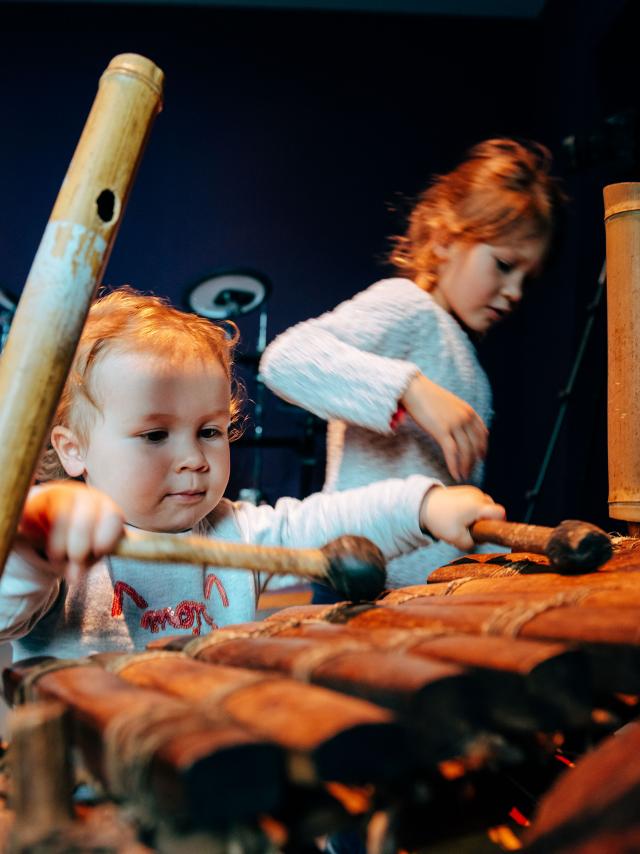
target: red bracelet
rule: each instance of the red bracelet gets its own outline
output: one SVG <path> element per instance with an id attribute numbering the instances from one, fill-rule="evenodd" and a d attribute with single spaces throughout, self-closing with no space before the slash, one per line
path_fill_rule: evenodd
<path id="1" fill-rule="evenodd" d="M 402 403 L 399 403 L 395 412 L 392 416 L 389 425 L 391 430 L 396 430 L 404 420 L 407 414 L 406 410 Z"/>

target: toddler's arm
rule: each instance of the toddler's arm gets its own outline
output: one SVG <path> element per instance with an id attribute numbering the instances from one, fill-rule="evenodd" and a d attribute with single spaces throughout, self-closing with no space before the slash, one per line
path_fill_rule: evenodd
<path id="1" fill-rule="evenodd" d="M 280 545 L 294 547 L 319 547 L 340 536 L 350 534 L 368 537 L 380 548 L 387 561 L 430 544 L 433 538 L 444 539 L 461 548 L 473 545 L 467 527 L 480 518 L 504 518 L 504 509 L 479 489 L 467 486 L 445 487 L 428 477 L 414 475 L 405 479 L 392 479 L 341 492 L 315 494 L 301 501 L 290 498 L 280 499 L 274 507 L 235 504 L 236 520 L 245 541 L 261 545 Z"/>
<path id="2" fill-rule="evenodd" d="M 19 527 L 19 535 L 28 541 L 35 550 L 46 556 L 49 566 L 49 571 L 56 575 L 81 571 L 94 563 L 100 557 L 110 552 L 123 534 L 124 522 L 122 513 L 116 504 L 105 494 L 91 487 L 75 481 L 57 481 L 34 487 L 30 491 L 25 504 Z"/>
<path id="3" fill-rule="evenodd" d="M 59 593 L 62 576 L 86 567 L 111 549 L 121 536 L 123 529 L 122 516 L 112 501 L 98 491 L 77 482 L 65 481 L 31 488 L 25 504 L 14 548 L 8 559 L 0 581 L 0 640 L 15 639 L 26 635 L 54 604 Z"/>
<path id="4" fill-rule="evenodd" d="M 434 486 L 425 494 L 420 511 L 421 527 L 439 539 L 444 540 L 462 550 L 472 549 L 474 545 L 469 529 L 473 523 L 481 519 L 504 519 L 506 514 L 503 506 L 495 503 L 491 497 L 476 487 L 462 486 L 442 487 Z"/>

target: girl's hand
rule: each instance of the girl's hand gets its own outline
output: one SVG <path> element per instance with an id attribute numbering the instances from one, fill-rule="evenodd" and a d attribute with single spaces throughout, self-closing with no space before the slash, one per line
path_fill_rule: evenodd
<path id="1" fill-rule="evenodd" d="M 431 435 L 441 447 L 448 470 L 457 482 L 468 478 L 477 460 L 484 457 L 487 449 L 488 433 L 486 426 L 474 409 L 462 399 L 430 380 L 422 374 L 418 374 L 411 382 L 401 402 L 418 426 Z"/>
<path id="2" fill-rule="evenodd" d="M 420 523 L 422 528 L 437 538 L 445 541 L 464 551 L 473 548 L 474 543 L 468 528 L 479 519 L 504 519 L 506 515 L 505 509 L 502 505 L 496 504 L 490 496 L 475 487 L 467 485 L 446 487 L 435 486 L 428 490 L 422 502 L 420 513 Z"/>
<path id="3" fill-rule="evenodd" d="M 121 510 L 107 495 L 93 488 L 74 481 L 57 481 L 34 487 L 30 491 L 26 500 L 18 533 L 31 542 L 33 546 L 44 552 L 51 563 L 52 572 L 59 574 L 76 574 L 92 565 L 97 559 L 111 551 L 124 532 L 124 520 Z"/>

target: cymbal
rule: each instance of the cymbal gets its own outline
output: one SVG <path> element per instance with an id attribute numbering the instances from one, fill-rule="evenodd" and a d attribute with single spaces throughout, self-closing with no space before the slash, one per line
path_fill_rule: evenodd
<path id="1" fill-rule="evenodd" d="M 186 301 L 190 309 L 199 315 L 214 320 L 232 319 L 248 313 L 259 307 L 267 298 L 271 291 L 271 284 L 266 276 L 248 268 L 222 270 L 211 274 L 189 289 L 186 294 Z"/>

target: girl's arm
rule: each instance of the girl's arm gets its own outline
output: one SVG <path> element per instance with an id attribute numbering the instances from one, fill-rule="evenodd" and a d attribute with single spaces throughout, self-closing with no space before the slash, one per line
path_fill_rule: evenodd
<path id="1" fill-rule="evenodd" d="M 456 482 L 468 478 L 477 460 L 486 456 L 488 432 L 484 422 L 469 404 L 422 374 L 416 364 L 403 358 L 381 355 L 377 352 L 400 354 L 410 349 L 406 338 L 417 333 L 427 342 L 434 337 L 434 317 L 424 306 L 424 296 L 414 284 L 406 280 L 395 279 L 380 282 L 324 315 L 298 324 L 276 338 L 266 349 L 259 369 L 267 386 L 281 397 L 325 419 L 339 419 L 382 433 L 391 433 L 396 426 L 399 407 L 406 410 L 420 428 L 433 437 L 440 446 L 448 469 Z"/>
<path id="2" fill-rule="evenodd" d="M 376 284 L 322 316 L 299 323 L 279 336 L 267 347 L 260 364 L 260 372 L 267 386 L 281 397 L 327 420 L 340 419 L 382 433 L 391 433 L 391 421 L 401 398 L 419 369 L 414 363 L 400 357 L 406 350 L 407 315 L 412 312 L 411 300 L 420 295 L 415 285 L 404 280 L 388 280 Z"/>
<path id="3" fill-rule="evenodd" d="M 486 457 L 488 438 L 488 430 L 473 408 L 463 400 L 419 373 L 411 381 L 401 400 L 402 405 L 419 427 L 432 436 L 439 444 L 443 453 L 447 467 L 455 481 L 466 480 L 470 475 L 477 460 Z"/>

